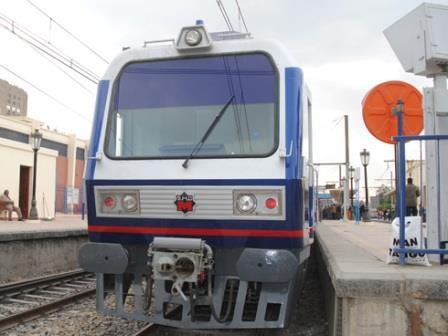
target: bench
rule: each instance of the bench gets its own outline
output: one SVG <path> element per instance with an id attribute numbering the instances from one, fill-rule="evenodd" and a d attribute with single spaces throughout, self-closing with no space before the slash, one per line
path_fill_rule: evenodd
<path id="1" fill-rule="evenodd" d="M 12 202 L 0 201 L 0 217 L 3 219 L 7 220 L 8 218 L 8 213 L 9 209 L 8 211 L 7 207 Z"/>

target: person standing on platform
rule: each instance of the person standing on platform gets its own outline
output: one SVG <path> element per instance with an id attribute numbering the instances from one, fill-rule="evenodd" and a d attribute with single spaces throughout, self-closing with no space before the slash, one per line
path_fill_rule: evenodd
<path id="1" fill-rule="evenodd" d="M 417 211 L 417 199 L 420 195 L 420 191 L 419 191 L 418 187 L 413 184 L 413 179 L 408 177 L 407 181 L 406 190 L 406 216 L 417 216 L 418 212 Z"/>
<path id="2" fill-rule="evenodd" d="M 10 222 L 12 219 L 12 213 L 13 211 L 17 213 L 19 222 L 20 221 L 24 221 L 20 208 L 16 206 L 14 206 L 14 202 L 9 196 L 9 191 L 7 190 L 6 189 L 2 195 L 0 195 L 0 202 L 6 203 L 6 208 L 8 212 L 8 218 Z"/>

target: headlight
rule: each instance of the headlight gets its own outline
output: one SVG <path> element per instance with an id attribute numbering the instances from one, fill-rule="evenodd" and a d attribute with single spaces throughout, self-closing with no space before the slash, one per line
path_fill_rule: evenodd
<path id="1" fill-rule="evenodd" d="M 194 46 L 198 45 L 201 41 L 202 39 L 202 35 L 199 31 L 195 29 L 191 29 L 185 33 L 185 43 L 190 46 Z"/>
<path id="2" fill-rule="evenodd" d="M 114 215 L 136 215 L 140 213 L 140 200 L 139 191 L 134 189 L 116 189 L 110 188 L 100 187 L 97 189 L 95 189 L 95 204 L 97 204 L 97 208 L 96 208 L 98 216 L 105 215 L 109 216 Z"/>
<path id="3" fill-rule="evenodd" d="M 257 201 L 255 196 L 251 194 L 242 194 L 238 196 L 236 203 L 237 209 L 241 212 L 246 213 L 250 213 L 254 211 L 256 209 L 257 205 Z"/>
<path id="4" fill-rule="evenodd" d="M 127 194 L 129 195 L 124 195 L 122 199 L 122 206 L 125 211 L 131 212 L 136 210 L 137 208 L 137 199 L 135 195 L 133 195 Z"/>
<path id="5" fill-rule="evenodd" d="M 283 186 L 267 188 L 254 187 L 249 189 L 233 189 L 233 215 L 239 217 L 244 216 L 248 219 L 256 219 L 257 217 L 261 219 L 268 219 L 268 217 L 275 219 L 279 219 L 283 220 L 285 216 L 284 194 L 285 193 Z"/>

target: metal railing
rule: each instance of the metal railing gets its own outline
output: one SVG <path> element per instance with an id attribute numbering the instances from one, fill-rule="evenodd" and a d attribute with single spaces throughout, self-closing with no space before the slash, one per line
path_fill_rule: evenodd
<path id="1" fill-rule="evenodd" d="M 403 136 L 403 111 L 397 111 L 398 125 L 398 136 L 393 137 L 393 140 L 398 143 L 398 185 L 396 189 L 397 195 L 399 219 L 400 226 L 399 227 L 399 248 L 394 248 L 393 251 L 399 254 L 400 265 L 405 265 L 405 258 L 406 254 L 411 253 L 437 254 L 441 256 L 448 255 L 448 249 L 442 249 L 441 247 L 443 242 L 439 241 L 439 249 L 411 248 L 405 248 L 405 211 L 406 205 L 405 203 L 406 199 L 405 195 L 406 181 L 406 166 L 405 143 L 409 141 L 437 141 L 437 147 L 439 150 L 439 144 L 441 140 L 448 140 L 448 135 L 434 135 L 412 136 Z M 438 178 L 438 182 L 440 185 L 440 166 L 437 170 Z M 440 152 L 438 149 L 438 162 L 440 162 Z M 440 203 L 440 195 L 438 195 L 439 201 Z"/>

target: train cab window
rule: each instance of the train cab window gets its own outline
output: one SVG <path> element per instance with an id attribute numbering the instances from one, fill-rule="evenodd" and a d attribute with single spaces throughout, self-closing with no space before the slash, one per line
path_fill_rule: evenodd
<path id="1" fill-rule="evenodd" d="M 253 53 L 163 60 L 133 63 L 126 65 L 115 83 L 108 124 L 105 146 L 105 152 L 109 157 L 118 159 L 149 158 L 186 158 L 202 138 L 219 112 L 229 103 L 221 118 L 195 157 L 263 157 L 271 155 L 277 149 L 278 139 L 277 72 L 268 56 L 262 53 Z"/>

